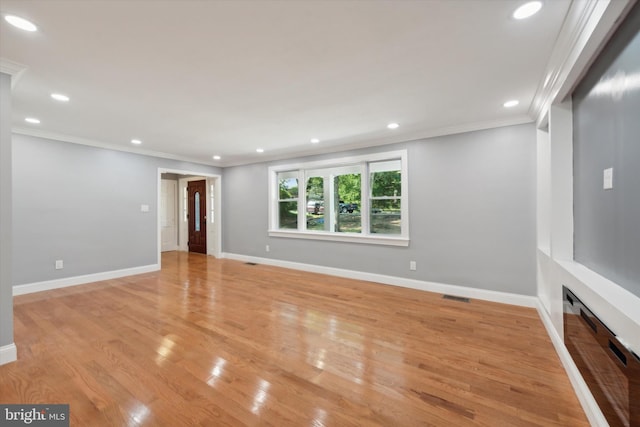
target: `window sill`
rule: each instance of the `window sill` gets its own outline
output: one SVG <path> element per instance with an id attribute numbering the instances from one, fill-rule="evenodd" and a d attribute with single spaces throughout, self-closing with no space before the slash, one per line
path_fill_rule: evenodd
<path id="1" fill-rule="evenodd" d="M 299 231 L 269 230 L 268 235 L 271 237 L 276 237 L 302 239 L 318 240 L 342 242 L 377 245 L 400 246 L 405 247 L 409 247 L 409 238 L 403 237 L 391 236 L 361 235 L 349 233 L 342 233 L 312 232 L 308 231 L 304 232 Z"/>

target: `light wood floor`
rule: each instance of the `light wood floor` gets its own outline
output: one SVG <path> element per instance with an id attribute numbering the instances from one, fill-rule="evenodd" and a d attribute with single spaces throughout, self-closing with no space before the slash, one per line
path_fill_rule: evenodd
<path id="1" fill-rule="evenodd" d="M 224 425 L 323 426 L 377 425 L 392 426 L 585 426 L 589 425 L 535 310 L 475 300 L 467 303 L 442 299 L 442 295 L 260 265 L 252 265 L 193 254 L 172 252 L 163 254 L 161 272 L 21 296 L 14 298 L 15 334 L 19 361 L 0 367 L 0 403 L 70 403 L 71 425 L 84 426 L 148 425 L 153 426 Z"/>

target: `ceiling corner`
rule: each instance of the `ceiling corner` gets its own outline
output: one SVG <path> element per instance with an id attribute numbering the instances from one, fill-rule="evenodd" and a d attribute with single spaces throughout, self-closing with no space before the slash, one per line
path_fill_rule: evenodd
<path id="1" fill-rule="evenodd" d="M 28 68 L 26 65 L 15 62 L 2 57 L 0 57 L 0 72 L 7 74 L 12 76 L 11 83 L 13 89 L 17 82 L 24 72 Z"/>

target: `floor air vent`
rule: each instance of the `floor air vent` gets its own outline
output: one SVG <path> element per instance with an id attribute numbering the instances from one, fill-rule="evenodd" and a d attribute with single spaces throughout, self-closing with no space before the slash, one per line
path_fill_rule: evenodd
<path id="1" fill-rule="evenodd" d="M 244 264 L 254 266 L 258 264 L 254 262 L 247 262 Z"/>
<path id="2" fill-rule="evenodd" d="M 469 298 L 456 296 L 450 295 L 445 295 L 447 294 L 443 295 L 443 298 L 460 302 L 469 303 L 470 301 L 470 299 Z"/>

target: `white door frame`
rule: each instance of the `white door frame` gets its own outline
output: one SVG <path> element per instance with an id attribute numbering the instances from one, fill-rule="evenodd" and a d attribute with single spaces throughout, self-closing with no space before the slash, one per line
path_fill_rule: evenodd
<path id="1" fill-rule="evenodd" d="M 215 220 L 213 228 L 209 220 L 212 209 L 210 204 L 211 196 L 210 186 L 214 185 L 214 211 L 217 215 L 217 210 L 220 207 L 217 202 L 216 197 L 217 192 L 216 187 L 218 184 L 218 178 L 214 178 L 201 175 L 186 175 L 178 180 L 178 207 L 180 219 L 178 223 L 179 236 L 177 250 L 184 251 L 189 251 L 188 240 L 188 223 L 182 219 L 187 207 L 185 204 L 185 193 L 190 182 L 199 181 L 205 181 L 206 189 L 206 199 L 205 204 L 207 224 L 207 228 L 206 237 L 207 241 L 206 254 L 218 257 L 220 252 L 217 239 L 212 239 L 211 235 L 216 236 L 218 232 Z"/>
<path id="2" fill-rule="evenodd" d="M 214 191 L 214 209 L 216 216 L 214 224 L 215 230 L 215 242 L 210 242 L 209 236 L 207 236 L 207 253 L 219 258 L 222 252 L 221 249 L 222 224 L 221 207 L 222 203 L 221 198 L 221 175 L 205 173 L 195 171 L 165 168 L 158 168 L 157 181 L 157 206 L 160 207 L 161 191 L 161 177 L 163 173 L 171 173 L 181 175 L 187 175 L 203 177 L 209 182 L 210 178 L 215 180 Z M 161 227 L 160 216 L 158 213 L 157 218 L 157 263 L 161 267 Z M 207 208 L 209 213 L 210 209 L 209 204 L 210 197 L 207 197 Z M 209 245 L 213 245 L 213 250 L 209 250 Z M 209 194 L 209 187 L 207 184 L 207 194 Z M 177 214 L 180 218 L 181 211 Z M 179 193 L 178 197 L 179 201 L 181 197 Z"/>
<path id="3" fill-rule="evenodd" d="M 178 250 L 178 229 L 180 224 L 179 220 L 178 191 L 178 181 L 163 178 L 161 181 L 161 199 L 169 200 L 163 193 L 163 188 L 166 188 L 167 183 L 171 184 L 174 193 L 172 202 L 173 204 L 173 216 L 174 220 L 172 238 L 172 244 L 168 246 L 163 233 L 167 232 L 167 224 L 161 225 L 161 251 L 171 251 Z M 159 205 L 158 214 L 162 217 L 170 212 L 166 209 L 163 210 L 161 205 Z"/>

